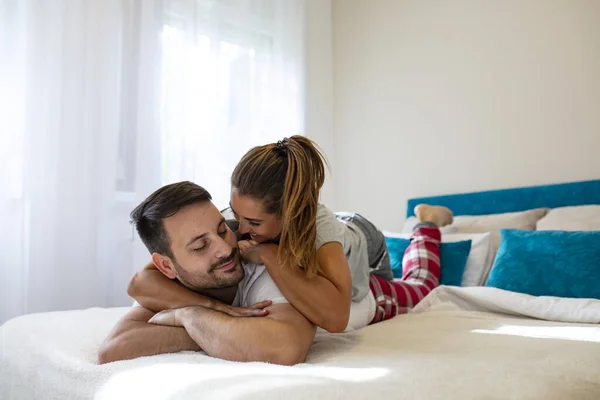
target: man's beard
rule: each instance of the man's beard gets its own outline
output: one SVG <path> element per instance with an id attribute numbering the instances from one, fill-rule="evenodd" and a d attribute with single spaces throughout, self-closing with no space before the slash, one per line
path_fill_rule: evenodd
<path id="1" fill-rule="evenodd" d="M 209 267 L 208 271 L 203 277 L 198 274 L 191 273 L 183 268 L 174 260 L 175 269 L 182 284 L 192 290 L 199 291 L 229 288 L 237 285 L 244 277 L 244 270 L 241 266 L 239 258 L 239 249 L 235 246 L 228 257 L 223 257 Z M 235 259 L 235 266 L 231 272 L 222 271 L 214 272 L 217 268 L 230 262 Z M 236 271 L 241 268 L 241 273 Z"/>

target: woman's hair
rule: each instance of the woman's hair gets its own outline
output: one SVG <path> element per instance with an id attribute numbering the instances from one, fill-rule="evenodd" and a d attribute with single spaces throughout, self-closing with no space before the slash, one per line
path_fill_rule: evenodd
<path id="1" fill-rule="evenodd" d="M 296 135 L 275 143 L 253 148 L 243 157 L 234 170 L 231 181 L 232 187 L 236 188 L 240 196 L 249 196 L 261 201 L 266 212 L 270 214 L 276 214 L 282 221 L 282 230 L 279 243 L 278 258 L 286 267 L 299 266 L 311 277 L 319 271 L 316 255 L 316 236 L 317 232 L 316 219 L 320 191 L 324 183 L 326 159 L 313 141 L 305 137 Z"/>

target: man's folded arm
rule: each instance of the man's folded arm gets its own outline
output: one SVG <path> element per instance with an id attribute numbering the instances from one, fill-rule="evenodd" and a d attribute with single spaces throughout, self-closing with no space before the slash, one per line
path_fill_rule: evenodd
<path id="1" fill-rule="evenodd" d="M 140 306 L 134 307 L 118 322 L 102 345 L 99 354 L 99 364 L 160 354 L 203 350 L 211 356 L 234 361 L 255 361 L 286 365 L 291 365 L 303 362 L 313 341 L 316 329 L 305 317 L 288 303 L 268 306 L 269 316 L 262 318 L 233 317 L 223 313 L 202 307 L 187 307 L 158 313 L 152 324 L 147 322 L 156 314 Z"/>
<path id="2" fill-rule="evenodd" d="M 167 353 L 174 353 L 184 351 L 197 351 L 202 350 L 188 334 L 185 329 L 181 327 L 161 326 L 147 323 L 149 319 L 156 314 L 140 306 L 135 306 L 124 316 L 120 319 L 101 346 L 98 356 L 98 360 L 100 364 L 116 361 Z"/>
<path id="3" fill-rule="evenodd" d="M 268 316 L 263 318 L 248 318 L 232 317 L 226 314 L 201 307 L 187 307 L 158 314 L 152 323 L 182 325 L 194 341 L 209 355 L 220 358 L 233 361 L 255 361 L 286 365 L 292 365 L 303 362 L 314 338 L 316 327 L 311 323 L 290 304 L 284 303 L 270 306 Z"/>

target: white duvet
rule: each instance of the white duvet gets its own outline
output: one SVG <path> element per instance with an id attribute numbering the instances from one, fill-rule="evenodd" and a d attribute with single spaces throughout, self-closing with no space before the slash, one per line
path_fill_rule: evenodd
<path id="1" fill-rule="evenodd" d="M 283 399 L 467 399 L 600 399 L 600 325 L 600 301 L 527 296 L 489 288 L 460 288 L 440 287 L 430 294 L 412 313 L 354 332 L 337 335 L 319 334 L 305 364 L 287 367 L 256 363 L 233 363 L 212 358 L 200 353 L 181 353 L 142 358 L 99 366 L 95 360 L 98 346 L 116 321 L 127 309 L 95 309 L 28 315 L 8 321 L 1 328 L 0 399 Z"/>

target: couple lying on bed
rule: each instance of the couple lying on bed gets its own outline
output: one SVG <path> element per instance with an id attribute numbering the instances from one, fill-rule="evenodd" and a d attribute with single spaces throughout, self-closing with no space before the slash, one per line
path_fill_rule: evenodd
<path id="1" fill-rule="evenodd" d="M 383 233 L 359 214 L 333 213 L 317 201 L 325 177 L 325 160 L 314 143 L 299 135 L 279 142 L 251 149 L 242 159 L 232 174 L 231 209 L 237 221 L 236 232 L 211 201 L 211 196 L 205 189 L 190 182 L 181 182 L 162 187 L 152 194 L 133 211 L 131 216 L 140 237 L 152 255 L 152 262 L 133 277 L 128 292 L 138 302 L 115 326 L 100 349 L 99 361 L 103 363 L 165 353 L 202 350 L 211 356 L 237 361 L 260 361 L 288 365 L 303 362 L 312 343 L 317 326 L 332 333 L 361 328 L 408 311 L 440 283 L 440 227 L 452 222 L 452 213 L 446 208 L 419 205 L 415 211 L 421 223 L 417 225 L 403 260 L 403 278 L 394 281 Z"/>

